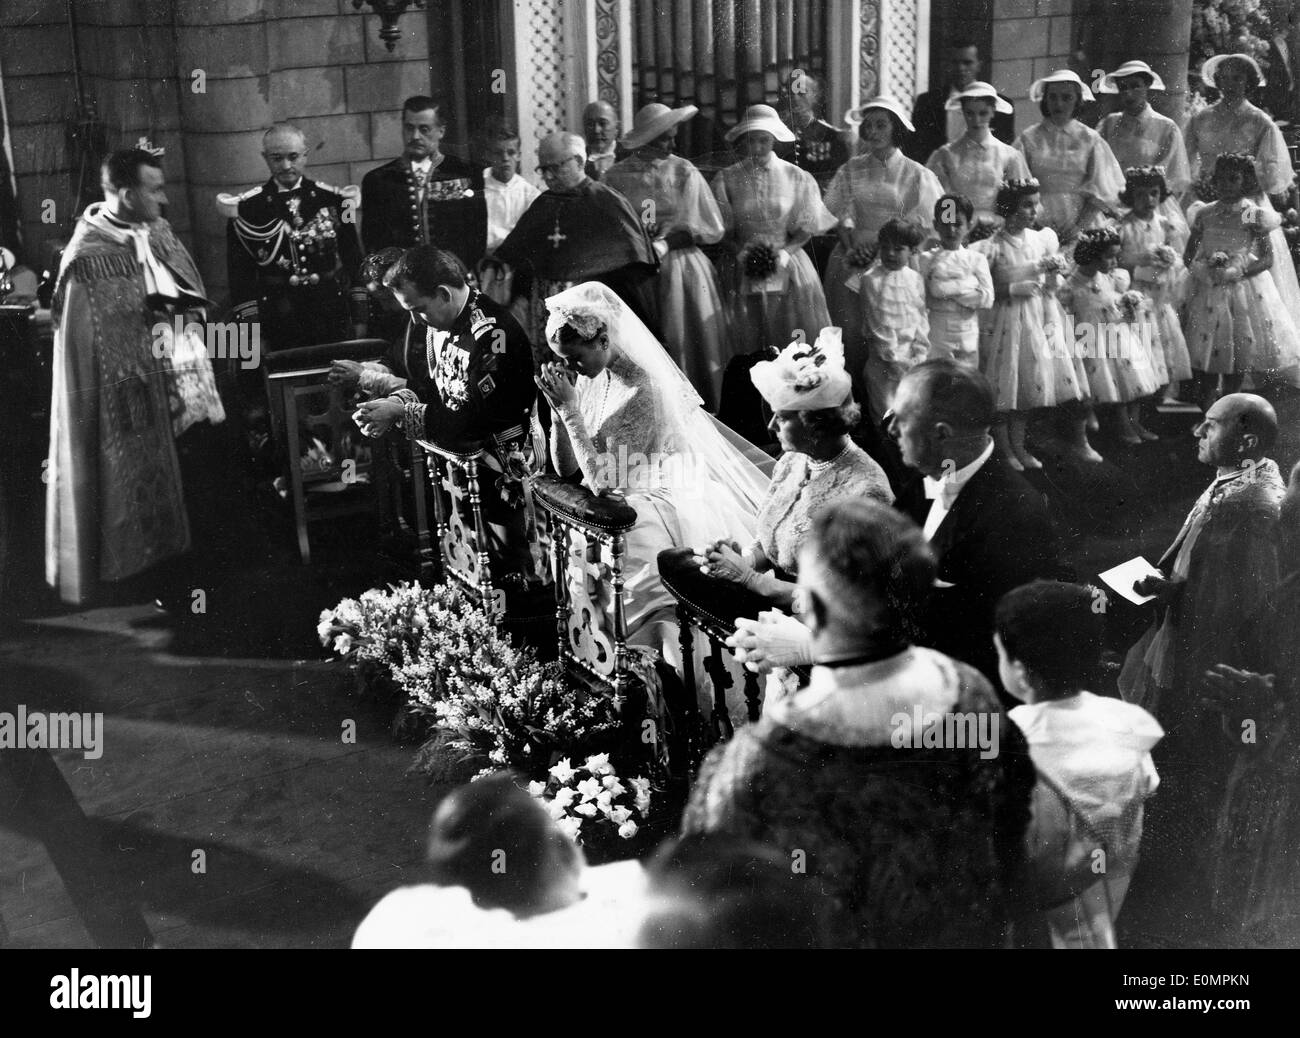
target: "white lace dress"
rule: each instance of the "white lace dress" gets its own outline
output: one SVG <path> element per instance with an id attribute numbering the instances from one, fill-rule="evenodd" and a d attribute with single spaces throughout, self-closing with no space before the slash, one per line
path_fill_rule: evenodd
<path id="1" fill-rule="evenodd" d="M 575 404 L 558 409 L 559 420 L 552 425 L 552 452 L 556 469 L 565 476 L 580 469 L 585 487 L 595 492 L 619 492 L 637 513 L 638 521 L 625 537 L 624 574 L 625 611 L 629 643 L 659 650 L 669 663 L 680 669 L 675 602 L 660 580 L 656 558 L 661 551 L 675 547 L 701 547 L 723 537 L 747 545 L 755 540 L 758 502 L 748 502 L 712 478 L 690 443 L 678 442 L 662 417 L 671 412 L 662 387 L 656 386 L 641 368 L 619 355 L 597 377 L 577 379 Z M 712 687 L 697 666 L 697 683 L 703 703 L 711 702 Z M 731 689 L 738 699 L 732 715 L 744 717 L 743 696 L 739 681 Z"/>

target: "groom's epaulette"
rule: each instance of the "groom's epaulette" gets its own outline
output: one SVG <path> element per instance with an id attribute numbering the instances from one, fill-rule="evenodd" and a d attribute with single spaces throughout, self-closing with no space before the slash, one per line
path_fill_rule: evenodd
<path id="1" fill-rule="evenodd" d="M 487 314 L 479 307 L 475 306 L 470 312 L 470 328 L 471 334 L 476 341 L 480 341 L 499 326 L 495 317 Z"/>

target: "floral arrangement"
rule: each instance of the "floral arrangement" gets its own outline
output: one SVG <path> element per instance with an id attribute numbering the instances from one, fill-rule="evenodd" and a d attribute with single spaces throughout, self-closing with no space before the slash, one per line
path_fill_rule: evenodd
<path id="1" fill-rule="evenodd" d="M 1166 244 L 1161 244 L 1156 246 L 1151 250 L 1150 259 L 1153 265 L 1161 267 L 1171 267 L 1177 261 L 1177 253 L 1172 247 Z"/>
<path id="2" fill-rule="evenodd" d="M 871 266 L 877 254 L 877 249 L 867 244 L 861 244 L 850 250 L 846 258 L 846 263 L 850 268 L 864 270 Z"/>
<path id="3" fill-rule="evenodd" d="M 379 664 L 390 677 L 393 668 L 402 663 L 432 619 L 436 623 L 453 613 L 463 611 L 467 605 L 463 593 L 456 588 L 441 585 L 426 589 L 418 583 L 402 582 L 387 588 L 367 590 L 357 599 L 344 598 L 333 610 L 322 610 L 316 631 L 322 645 L 333 650 L 355 666 L 367 662 Z"/>
<path id="4" fill-rule="evenodd" d="M 1121 294 L 1118 301 L 1120 311 L 1127 322 L 1135 321 L 1145 305 L 1146 297 L 1140 291 L 1130 290 Z"/>
<path id="5" fill-rule="evenodd" d="M 744 259 L 744 271 L 747 277 L 758 280 L 768 278 L 777 271 L 777 258 L 775 250 L 769 243 L 757 242 L 746 248 Z"/>
<path id="6" fill-rule="evenodd" d="M 620 780 L 606 753 L 589 756 L 583 765 L 574 767 L 568 758 L 562 759 L 549 769 L 547 780 L 529 782 L 528 792 L 542 801 L 556 824 L 578 842 L 583 844 L 583 824 L 614 830 L 624 841 L 633 838 L 647 819 L 651 802 L 651 780 L 642 777 Z"/>
<path id="7" fill-rule="evenodd" d="M 1230 261 L 1229 255 L 1225 252 L 1220 250 L 1215 252 L 1210 255 L 1207 261 L 1207 265 L 1212 269 L 1223 269 L 1227 267 Z"/>
<path id="8" fill-rule="evenodd" d="M 1058 253 L 1043 257 L 1039 262 L 1039 269 L 1042 273 L 1062 277 L 1069 271 L 1069 263 L 1064 256 Z"/>

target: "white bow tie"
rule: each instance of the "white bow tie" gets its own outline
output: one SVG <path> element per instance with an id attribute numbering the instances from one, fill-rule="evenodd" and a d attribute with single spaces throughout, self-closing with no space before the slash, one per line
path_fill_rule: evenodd
<path id="1" fill-rule="evenodd" d="M 940 499 L 945 509 L 950 509 L 957 498 L 962 488 L 962 484 L 954 484 L 943 479 L 937 480 L 927 476 L 923 479 L 925 495 L 928 500 Z"/>

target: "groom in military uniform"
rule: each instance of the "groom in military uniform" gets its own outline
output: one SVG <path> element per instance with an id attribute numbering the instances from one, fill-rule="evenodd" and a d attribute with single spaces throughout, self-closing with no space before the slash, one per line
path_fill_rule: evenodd
<path id="1" fill-rule="evenodd" d="M 494 576 L 536 583 L 545 573 L 535 527 L 530 530 L 527 478 L 545 463 L 529 428 L 536 395 L 530 342 L 511 312 L 468 285 L 466 269 L 455 255 L 429 246 L 417 246 L 386 272 L 384 281 L 408 316 L 404 355 L 408 379 L 383 379 L 372 388 L 391 394 L 361 403 L 355 417 L 363 432 L 378 438 L 397 425 L 413 436 L 463 454 L 483 449 L 481 485 L 483 514 L 489 528 L 489 546 Z"/>
<path id="2" fill-rule="evenodd" d="M 272 176 L 266 183 L 236 196 L 218 195 L 218 207 L 228 216 L 227 249 L 230 290 L 236 321 L 259 323 L 263 350 L 268 351 L 366 337 L 368 302 L 359 277 L 361 255 L 356 230 L 357 188 L 339 189 L 305 178 L 306 142 L 300 130 L 286 123 L 268 129 L 263 139 L 263 155 Z"/>

